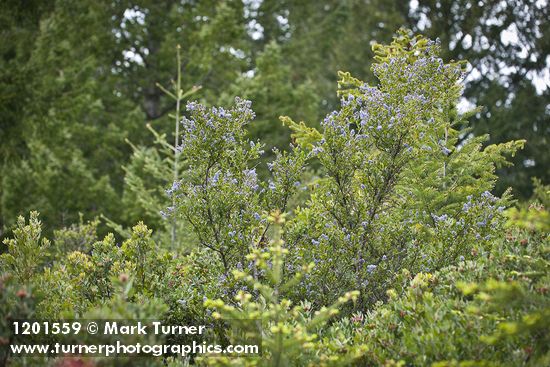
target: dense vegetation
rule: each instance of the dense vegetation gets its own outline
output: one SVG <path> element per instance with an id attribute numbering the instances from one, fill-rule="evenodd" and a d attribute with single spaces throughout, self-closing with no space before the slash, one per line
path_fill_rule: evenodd
<path id="1" fill-rule="evenodd" d="M 5 0 L 0 3 L 0 365 L 91 366 L 95 365 L 370 366 L 550 366 L 550 202 L 548 138 L 550 133 L 549 12 L 547 1 L 521 0 L 332 0 L 190 1 Z M 15 357 L 8 350 L 15 341 L 10 322 L 17 319 L 114 319 L 159 319 L 169 324 L 210 326 L 203 340 L 237 344 L 246 332 L 261 333 L 262 356 L 243 358 L 199 355 L 144 358 Z M 154 342 L 188 343 L 188 338 L 172 337 Z"/>
<path id="2" fill-rule="evenodd" d="M 272 147 L 287 148 L 289 132 L 278 123 L 278 117 L 285 114 L 316 128 L 325 115 L 338 107 L 339 99 L 334 93 L 338 70 L 348 71 L 366 81 L 373 82 L 371 43 L 389 43 L 395 30 L 403 26 L 441 41 L 441 53 L 444 60 L 469 60 L 464 95 L 469 103 L 484 107 L 471 118 L 474 135 L 491 134 L 485 145 L 526 138 L 528 144 L 512 158 L 513 166 L 499 168 L 500 177 L 495 192 L 500 195 L 511 185 L 517 198 L 528 199 L 532 192 L 531 176 L 550 181 L 547 149 L 549 132 L 547 73 L 549 48 L 549 7 L 541 0 L 424 0 L 407 2 L 400 0 L 336 0 L 189 1 L 157 0 L 124 1 L 68 0 L 36 1 L 3 0 L 0 5 L 0 237 L 5 238 L 16 223 L 16 217 L 38 209 L 47 232 L 77 222 L 81 212 L 87 221 L 101 214 L 129 228 L 141 219 L 156 230 L 163 224 L 157 209 L 151 213 L 141 199 L 136 201 L 132 186 L 143 184 L 150 192 L 169 183 L 170 176 L 151 175 L 145 166 L 152 160 L 163 159 L 150 150 L 156 139 L 146 127 L 147 123 L 173 143 L 172 113 L 176 102 L 157 87 L 156 82 L 168 88 L 177 71 L 175 45 L 181 44 L 182 89 L 186 91 L 199 84 L 203 88 L 193 96 L 204 104 L 228 107 L 236 95 L 253 101 L 256 119 L 249 129 L 255 138 L 264 140 L 269 157 Z M 104 235 L 108 229 L 101 223 L 98 231 Z M 129 143 L 144 149 L 136 152 Z"/>
<path id="3" fill-rule="evenodd" d="M 13 341 L 9 320 L 29 318 L 45 319 L 84 318 L 162 319 L 173 324 L 209 324 L 226 343 L 236 340 L 241 320 L 256 320 L 261 324 L 263 353 L 262 357 L 231 358 L 216 356 L 78 360 L 73 357 L 53 359 L 15 358 L 3 349 L 2 362 L 17 365 L 45 364 L 152 365 L 315 366 L 319 365 L 454 366 L 541 366 L 550 364 L 550 269 L 549 216 L 550 188 L 534 179 L 534 194 L 529 203 L 516 203 L 509 189 L 499 196 L 492 193 L 498 180 L 497 172 L 524 147 L 524 139 L 491 144 L 486 135 L 470 135 L 469 119 L 479 110 L 463 111 L 456 109 L 464 89 L 465 63 L 443 61 L 441 43 L 400 31 L 390 45 L 374 44 L 373 82 L 367 84 L 348 73 L 339 73 L 339 105 L 316 126 L 281 117 L 293 143 L 282 150 L 254 135 L 257 119 L 251 102 L 237 97 L 230 106 L 209 107 L 196 101 L 182 102 L 197 90 L 186 92 L 179 72 L 173 89 L 162 88 L 175 101 L 176 148 L 152 127 L 156 145 L 147 147 L 133 145 L 132 161 L 123 169 L 126 179 L 122 210 L 145 219 L 129 229 L 113 218 L 103 217 L 118 234 L 98 234 L 99 220 L 81 220 L 45 236 L 39 213 L 19 218 L 1 256 L 0 305 L 1 342 L 5 347 Z M 57 171 L 35 171 L 31 164 L 20 168 L 55 181 L 44 181 L 63 196 L 82 189 L 82 177 L 71 175 L 75 181 L 63 182 Z M 87 175 L 96 188 L 110 183 Z M 74 168 L 86 170 L 75 154 Z M 115 154 L 97 148 L 95 154 Z M 108 145 L 109 134 L 99 143 Z M 150 220 L 156 232 L 147 227 Z"/>

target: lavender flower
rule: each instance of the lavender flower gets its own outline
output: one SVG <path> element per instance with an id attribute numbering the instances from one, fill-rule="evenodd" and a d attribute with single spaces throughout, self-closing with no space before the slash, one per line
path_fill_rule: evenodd
<path id="1" fill-rule="evenodd" d="M 168 196 L 172 196 L 174 192 L 176 192 L 181 186 L 181 181 L 174 181 L 172 184 L 171 188 L 166 190 L 166 192 Z"/>
<path id="2" fill-rule="evenodd" d="M 325 150 L 322 147 L 316 146 L 312 149 L 312 153 L 315 155 L 316 155 L 323 152 Z"/>
<path id="3" fill-rule="evenodd" d="M 447 214 L 444 214 L 440 216 L 435 215 L 437 214 L 432 214 L 432 217 L 435 222 L 439 222 L 446 221 L 448 218 Z"/>
<path id="4" fill-rule="evenodd" d="M 220 171 L 217 171 L 211 179 L 211 183 L 212 185 L 216 185 L 218 182 L 220 174 Z"/>
<path id="5" fill-rule="evenodd" d="M 196 101 L 188 101 L 186 105 L 186 109 L 189 113 L 190 112 L 197 110 L 199 105 Z"/>
<path id="6" fill-rule="evenodd" d="M 259 186 L 257 182 L 257 174 L 255 169 L 248 169 L 243 171 L 244 176 L 244 180 L 243 184 L 249 187 L 255 191 L 259 188 Z"/>

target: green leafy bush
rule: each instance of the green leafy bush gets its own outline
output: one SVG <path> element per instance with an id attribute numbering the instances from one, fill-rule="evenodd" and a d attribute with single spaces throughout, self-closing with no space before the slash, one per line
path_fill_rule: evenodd
<path id="1" fill-rule="evenodd" d="M 239 359 L 228 357 L 205 357 L 204 361 L 209 365 L 221 366 L 228 365 L 259 366 L 322 365 L 346 365 L 358 356 L 348 353 L 319 353 L 318 334 L 326 325 L 328 321 L 339 313 L 339 307 L 350 301 L 355 301 L 359 295 L 358 291 L 347 292 L 330 306 L 314 311 L 307 301 L 293 306 L 292 301 L 281 297 L 286 291 L 296 285 L 313 268 L 313 264 L 306 265 L 290 279 L 286 283 L 283 279 L 285 257 L 289 251 L 284 247 L 279 233 L 268 248 L 264 250 L 257 250 L 246 257 L 254 262 L 254 269 L 262 273 L 263 282 L 246 272 L 236 270 L 232 273 L 236 279 L 241 280 L 252 287 L 251 292 L 241 290 L 235 297 L 236 306 L 228 305 L 222 299 L 206 301 L 206 306 L 217 310 L 212 317 L 228 321 L 240 337 L 231 336 L 233 343 L 244 340 L 260 340 L 263 354 L 259 357 L 251 356 Z M 269 218 L 277 225 L 281 225 L 285 222 L 279 212 Z M 256 297 L 251 293 L 257 293 Z M 242 336 L 243 331 L 247 332 Z"/>

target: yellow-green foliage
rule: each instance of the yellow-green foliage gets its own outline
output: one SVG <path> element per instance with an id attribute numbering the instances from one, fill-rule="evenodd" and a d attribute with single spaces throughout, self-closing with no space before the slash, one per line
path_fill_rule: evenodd
<path id="1" fill-rule="evenodd" d="M 252 293 L 241 291 L 235 296 L 235 305 L 228 304 L 222 300 L 206 300 L 205 306 L 216 310 L 212 317 L 225 321 L 238 332 L 249 331 L 245 336 L 236 337 L 230 334 L 230 340 L 236 343 L 243 340 L 260 341 L 263 354 L 259 357 L 249 356 L 242 358 L 207 356 L 201 359 L 206 365 L 221 366 L 326 366 L 347 365 L 360 355 L 356 349 L 353 353 L 319 353 L 319 334 L 329 321 L 338 315 L 340 307 L 350 301 L 356 301 L 359 293 L 355 291 L 346 292 L 332 305 L 313 311 L 309 302 L 302 302 L 294 306 L 292 301 L 282 296 L 286 291 L 300 281 L 302 277 L 310 272 L 314 264 L 306 265 L 290 279 L 285 281 L 283 277 L 285 257 L 288 252 L 280 238 L 280 228 L 278 234 L 267 250 L 256 250 L 247 257 L 254 262 L 254 273 L 263 272 L 260 280 L 251 274 L 237 270 L 233 272 L 234 277 L 250 285 L 253 289 Z M 283 225 L 284 219 L 278 212 L 269 217 L 278 225 Z"/>

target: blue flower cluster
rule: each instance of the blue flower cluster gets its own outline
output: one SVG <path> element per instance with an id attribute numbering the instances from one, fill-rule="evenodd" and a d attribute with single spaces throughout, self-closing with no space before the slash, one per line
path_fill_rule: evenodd
<path id="1" fill-rule="evenodd" d="M 228 110 L 222 107 L 213 107 L 209 109 L 203 105 L 195 101 L 191 101 L 186 104 L 186 110 L 190 114 L 190 118 L 184 117 L 181 122 L 182 127 L 181 145 L 176 149 L 183 154 L 191 152 L 195 149 L 200 149 L 201 145 L 219 146 L 230 145 L 237 143 L 237 138 L 236 134 L 242 133 L 242 127 L 252 121 L 255 115 L 251 108 L 251 102 L 235 97 L 235 106 Z"/>

